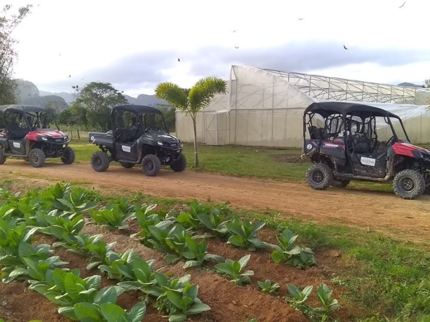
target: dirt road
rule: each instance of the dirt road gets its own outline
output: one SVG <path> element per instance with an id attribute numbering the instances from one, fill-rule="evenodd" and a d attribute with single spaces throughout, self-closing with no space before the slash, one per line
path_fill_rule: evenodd
<path id="1" fill-rule="evenodd" d="M 191 172 L 176 173 L 163 169 L 157 177 L 147 177 L 141 172 L 140 167 L 129 169 L 111 166 L 105 173 L 97 173 L 86 163 L 68 165 L 47 163 L 45 167 L 37 169 L 20 160 L 9 160 L 0 167 L 0 176 L 21 176 L 39 179 L 92 182 L 91 186 L 108 191 L 139 191 L 145 194 L 154 196 L 190 199 L 195 198 L 201 201 L 225 202 L 229 201 L 233 207 L 257 210 L 273 210 L 281 212 L 285 218 L 295 217 L 317 222 L 336 223 L 356 226 L 369 231 L 377 231 L 406 240 L 421 242 L 427 241 L 430 230 L 430 196 L 424 196 L 417 200 L 404 200 L 394 195 L 394 193 L 331 188 L 325 191 L 316 191 L 311 189 L 304 183 L 300 183 L 230 177 Z"/>

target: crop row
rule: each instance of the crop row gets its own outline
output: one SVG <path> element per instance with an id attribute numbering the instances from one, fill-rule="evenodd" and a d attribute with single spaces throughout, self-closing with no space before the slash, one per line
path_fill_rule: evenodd
<path id="1" fill-rule="evenodd" d="M 302 248 L 296 244 L 297 235 L 285 228 L 277 238 L 279 244 L 275 245 L 260 240 L 257 235 L 264 223 L 254 223 L 236 216 L 226 206 L 217 208 L 206 207 L 195 201 L 190 204 L 189 211 L 176 212 L 156 209 L 156 205 L 132 204 L 122 197 L 101 206 L 97 196 L 90 191 L 58 184 L 51 188 L 36 193 L 31 191 L 22 197 L 3 191 L 3 201 L 0 205 L 0 265 L 2 269 L 2 281 L 6 283 L 16 279 L 29 281 L 31 289 L 41 294 L 60 307 L 58 312 L 73 320 L 110 321 L 142 321 L 146 308 L 146 301 L 139 302 L 128 313 L 116 304 L 117 297 L 124 292 L 136 290 L 155 300 L 155 306 L 158 310 L 169 314 L 169 321 L 183 321 L 190 315 L 210 310 L 209 306 L 201 302 L 198 296 L 198 286 L 190 283 L 190 274 L 179 278 L 172 278 L 152 269 L 154 261 L 144 259 L 133 250 L 128 250 L 121 254 L 113 251 L 115 243 L 107 244 L 102 240 L 102 235 L 90 236 L 81 232 L 86 222 L 84 214 L 95 222 L 112 230 L 127 229 L 129 220 L 135 218 L 141 230 L 135 235 L 144 245 L 164 253 L 166 262 L 175 263 L 181 259 L 185 260 L 184 268 L 202 266 L 205 261 L 216 261 L 215 270 L 239 285 L 250 282 L 249 278 L 253 271 L 243 271 L 251 255 L 247 255 L 238 261 L 223 258 L 217 254 L 208 254 L 206 238 L 217 237 L 225 240 L 230 244 L 251 251 L 272 248 L 271 258 L 275 262 L 304 268 L 315 264 L 314 253 L 308 248 Z M 95 275 L 82 280 L 79 270 L 70 270 L 64 267 L 67 263 L 52 255 L 51 245 L 33 246 L 31 238 L 37 232 L 52 236 L 57 240 L 52 248 L 63 247 L 70 251 L 85 257 L 88 261 L 87 270 L 97 268 L 109 278 L 119 282 L 115 285 L 100 289 L 101 275 Z M 292 305 L 310 315 L 319 313 L 304 304 L 312 289 L 308 287 L 301 291 L 295 285 L 288 285 Z M 323 304 L 320 315 L 327 315 L 338 307 L 337 300 L 330 300 L 331 292 L 324 284 L 317 289 L 317 294 Z M 269 280 L 258 284 L 261 289 L 273 286 Z"/>

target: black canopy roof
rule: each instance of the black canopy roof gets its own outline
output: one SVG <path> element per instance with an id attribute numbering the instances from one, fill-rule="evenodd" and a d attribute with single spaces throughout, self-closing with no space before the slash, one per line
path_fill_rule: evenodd
<path id="1" fill-rule="evenodd" d="M 334 101 L 330 102 L 315 102 L 311 104 L 306 108 L 305 113 L 312 112 L 317 113 L 325 117 L 334 114 L 339 114 L 346 115 L 348 114 L 361 116 L 365 117 L 374 116 L 390 117 L 399 118 L 398 116 L 390 112 L 380 108 L 371 105 L 371 102 L 369 105 L 360 103 L 353 103 L 345 102 Z"/>
<path id="2" fill-rule="evenodd" d="M 35 113 L 40 112 L 44 112 L 48 111 L 48 110 L 41 107 L 28 105 L 12 104 L 14 105 L 1 105 L 0 107 L 0 111 L 5 112 L 3 111 L 9 110 L 20 111 L 26 113 L 33 112 Z"/>
<path id="3" fill-rule="evenodd" d="M 156 108 L 150 106 L 140 105 L 117 105 L 119 106 L 115 106 L 112 112 L 116 111 L 117 110 L 123 110 L 133 112 L 138 114 L 142 113 L 153 114 L 157 114 L 161 115 L 162 114 L 160 110 Z"/>

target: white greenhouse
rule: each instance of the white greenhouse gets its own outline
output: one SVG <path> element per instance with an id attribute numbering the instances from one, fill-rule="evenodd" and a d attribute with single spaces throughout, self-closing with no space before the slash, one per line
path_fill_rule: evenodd
<path id="1" fill-rule="evenodd" d="M 338 101 L 367 102 L 389 110 L 402 118 L 411 141 L 415 143 L 430 143 L 430 114 L 429 108 L 430 93 L 429 89 L 395 86 L 306 74 L 259 69 L 253 67 L 232 65 L 230 73 L 230 78 L 228 82 L 227 94 L 216 96 L 208 107 L 198 113 L 197 121 L 197 139 L 199 143 L 210 145 L 225 145 L 229 144 L 238 145 L 280 147 L 301 147 L 303 140 L 302 126 L 304 109 L 313 102 L 334 100 Z M 182 142 L 193 142 L 192 122 L 190 117 L 181 112 L 176 111 L 176 135 Z"/>

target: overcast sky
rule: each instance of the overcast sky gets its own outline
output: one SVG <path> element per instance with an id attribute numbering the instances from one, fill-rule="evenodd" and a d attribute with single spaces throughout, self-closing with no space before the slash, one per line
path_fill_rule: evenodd
<path id="1" fill-rule="evenodd" d="M 63 91 L 70 92 L 72 84 L 82 86 L 91 81 L 110 82 L 118 89 L 132 96 L 144 93 L 153 95 L 155 86 L 160 82 L 171 81 L 183 87 L 190 87 L 200 78 L 208 76 L 228 78 L 231 64 L 315 74 L 391 84 L 406 82 L 421 84 L 430 76 L 430 43 L 427 39 L 430 0 L 293 0 L 240 1 L 236 0 L 199 1 L 195 0 L 141 0 L 90 0 L 9 0 L 16 8 L 21 4 L 34 4 L 32 12 L 14 32 L 14 37 L 20 41 L 17 47 L 19 58 L 15 66 L 15 77 L 31 81 L 41 90 L 54 92 Z"/>

